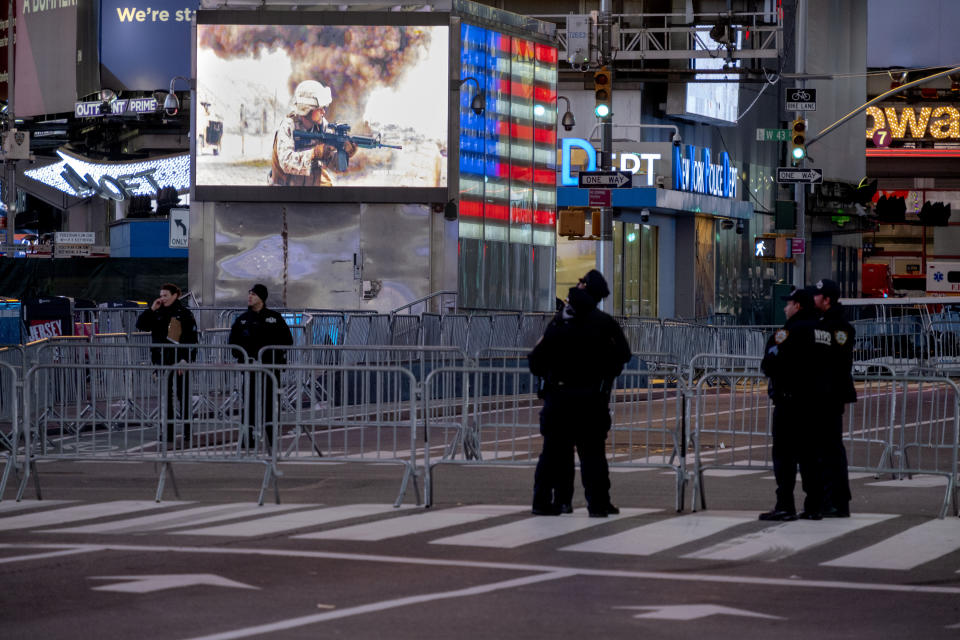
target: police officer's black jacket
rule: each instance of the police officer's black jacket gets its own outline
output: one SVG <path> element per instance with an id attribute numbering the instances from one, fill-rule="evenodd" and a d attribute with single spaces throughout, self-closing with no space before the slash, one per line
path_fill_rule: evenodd
<path id="1" fill-rule="evenodd" d="M 250 309 L 239 316 L 232 325 L 228 343 L 240 347 L 243 351 L 236 349 L 232 350 L 239 363 L 244 363 L 245 357 L 244 352 L 252 359 L 257 360 L 261 349 L 266 346 L 288 346 L 293 344 L 292 334 L 281 314 L 264 306 L 258 313 Z M 271 349 L 264 352 L 262 363 L 267 364 L 286 364 L 286 351 L 282 349 Z"/>
<path id="2" fill-rule="evenodd" d="M 143 311 L 138 318 L 136 324 L 137 329 L 151 332 L 151 343 L 156 344 L 176 344 L 185 345 L 198 343 L 198 335 L 196 322 L 192 313 L 177 299 L 169 306 L 161 306 L 155 311 L 149 308 Z M 151 352 L 151 360 L 154 365 L 172 365 L 182 361 L 189 362 L 194 359 L 196 349 L 183 347 L 169 348 L 152 347 Z M 181 324 L 181 332 L 180 339 L 175 343 L 169 339 L 170 323 L 172 319 L 176 319 Z"/>
<path id="3" fill-rule="evenodd" d="M 823 334 L 817 341 L 817 316 L 811 311 L 801 309 L 788 319 L 783 327 L 775 332 L 767 341 L 761 368 L 769 380 L 768 393 L 775 403 L 794 402 L 811 403 L 823 394 L 824 382 L 821 373 L 830 340 Z"/>
<path id="4" fill-rule="evenodd" d="M 828 399 L 841 404 L 856 402 L 857 397 L 852 375 L 852 368 L 854 357 L 855 330 L 851 324 L 844 319 L 844 307 L 837 301 L 823 314 L 819 321 L 818 328 L 829 332 L 831 341 L 827 357 L 827 364 L 825 373 L 829 380 Z"/>
<path id="5" fill-rule="evenodd" d="M 541 339 L 528 356 L 530 372 L 545 379 L 544 398 L 597 394 L 608 394 L 613 381 L 621 372 L 624 366 L 631 358 L 630 348 L 619 325 L 612 317 L 596 308 L 596 302 L 584 289 L 570 288 L 569 297 L 571 317 L 566 318 L 559 314 L 549 325 Z"/>

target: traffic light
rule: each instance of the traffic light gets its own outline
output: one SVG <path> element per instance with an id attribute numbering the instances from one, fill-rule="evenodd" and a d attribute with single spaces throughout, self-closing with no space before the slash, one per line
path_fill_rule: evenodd
<path id="1" fill-rule="evenodd" d="M 611 102 L 612 90 L 611 74 L 607 67 L 603 67 L 594 72 L 595 108 L 595 115 L 600 118 L 608 118 L 612 112 Z"/>
<path id="2" fill-rule="evenodd" d="M 806 157 L 806 149 L 805 145 L 806 131 L 806 121 L 802 118 L 797 118 L 792 122 L 791 139 L 791 159 L 794 163 L 798 163 Z"/>

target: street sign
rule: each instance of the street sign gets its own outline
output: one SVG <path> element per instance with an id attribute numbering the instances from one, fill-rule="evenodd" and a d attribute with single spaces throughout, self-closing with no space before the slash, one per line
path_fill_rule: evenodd
<path id="1" fill-rule="evenodd" d="M 57 258 L 66 257 L 85 257 L 90 255 L 91 250 L 91 246 L 86 244 L 68 244 L 56 243 L 54 246 L 54 250 L 53 257 Z"/>
<path id="2" fill-rule="evenodd" d="M 632 188 L 632 173 L 620 171 L 591 171 L 591 172 L 579 172 L 579 188 L 602 189 L 627 188 Z"/>
<path id="3" fill-rule="evenodd" d="M 815 168 L 803 168 L 777 167 L 776 182 L 782 184 L 819 184 L 823 182 L 823 170 Z"/>
<path id="4" fill-rule="evenodd" d="M 188 248 L 189 244 L 189 216 L 190 210 L 187 208 L 171 208 L 169 215 L 169 241 L 168 245 L 170 249 L 181 248 Z"/>
<path id="5" fill-rule="evenodd" d="M 760 128 L 756 128 L 756 141 L 776 141 L 781 142 L 790 140 L 791 129 Z"/>
<path id="6" fill-rule="evenodd" d="M 785 111 L 816 111 L 816 89 L 786 88 L 785 93 Z"/>
<path id="7" fill-rule="evenodd" d="M 608 189 L 590 189 L 588 192 L 588 206 L 595 207 L 610 207 L 612 199 L 611 196 L 611 191 Z"/>
<path id="8" fill-rule="evenodd" d="M 791 238 L 791 255 L 798 255 L 805 254 L 805 238 Z"/>
<path id="9" fill-rule="evenodd" d="M 54 237 L 54 242 L 57 244 L 74 244 L 93 245 L 95 242 L 95 232 L 55 232 Z"/>

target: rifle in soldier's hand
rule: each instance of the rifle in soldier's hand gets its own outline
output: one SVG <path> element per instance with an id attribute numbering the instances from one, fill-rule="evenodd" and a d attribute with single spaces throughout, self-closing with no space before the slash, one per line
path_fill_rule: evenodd
<path id="1" fill-rule="evenodd" d="M 357 147 L 371 149 L 381 148 L 402 149 L 400 145 L 383 144 L 379 133 L 374 137 L 354 135 L 349 135 L 350 125 L 345 123 L 327 125 L 329 130 L 316 132 L 295 130 L 293 133 L 295 150 L 303 150 L 319 143 L 334 147 L 337 152 L 337 170 L 343 172 L 348 168 L 349 158 L 346 147 L 348 142 Z"/>

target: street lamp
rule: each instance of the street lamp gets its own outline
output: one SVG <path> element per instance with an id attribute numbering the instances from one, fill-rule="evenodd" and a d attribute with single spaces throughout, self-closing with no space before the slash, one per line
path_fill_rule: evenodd
<path id="1" fill-rule="evenodd" d="M 561 124 L 566 131 L 571 131 L 576 124 L 574 116 L 570 109 L 570 103 L 568 98 L 563 96 L 558 96 L 558 100 L 564 100 L 566 103 L 566 110 L 561 119 Z"/>
<path id="2" fill-rule="evenodd" d="M 476 115 L 481 115 L 484 110 L 484 95 L 477 80 L 472 77 L 466 77 L 460 81 L 458 88 L 462 87 L 463 84 L 473 81 L 477 88 L 477 92 L 471 100 L 470 107 Z"/>

